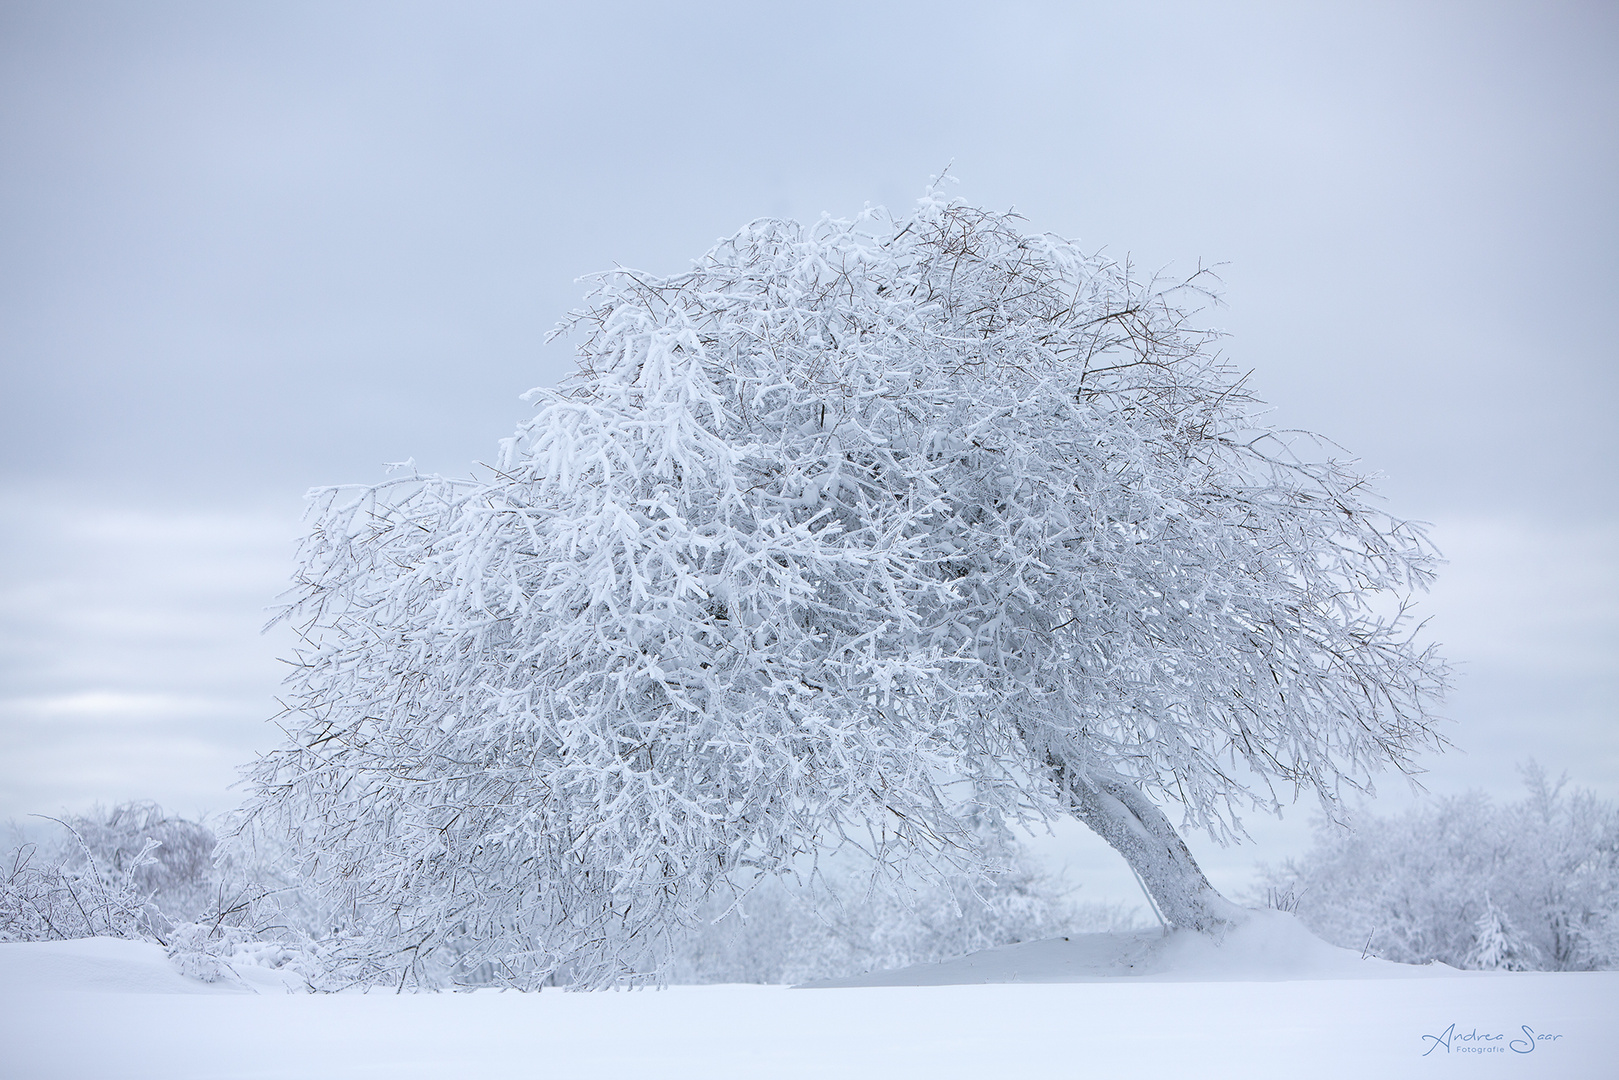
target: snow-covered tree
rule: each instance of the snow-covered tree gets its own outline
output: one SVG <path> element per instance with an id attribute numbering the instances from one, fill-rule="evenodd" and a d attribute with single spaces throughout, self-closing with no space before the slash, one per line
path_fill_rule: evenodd
<path id="1" fill-rule="evenodd" d="M 1509 915 L 1494 903 L 1486 890 L 1481 913 L 1474 925 L 1474 944 L 1467 957 L 1467 967 L 1480 970 L 1531 970 L 1537 949 L 1527 942 L 1512 921 Z"/>
<path id="2" fill-rule="evenodd" d="M 1205 879 L 1163 808 L 1222 839 L 1241 832 L 1240 812 L 1312 791 L 1328 801 L 1435 741 L 1429 709 L 1444 680 L 1441 663 L 1411 639 L 1400 599 L 1428 583 L 1434 561 L 1419 531 L 1372 508 L 1363 476 L 1257 419 L 1256 403 L 1192 317 L 1206 275 L 1168 284 L 934 192 L 907 218 L 755 222 L 674 277 L 608 272 L 560 331 L 578 340 L 579 370 L 562 389 L 533 391 L 538 407 L 482 480 L 413 475 L 318 493 L 287 618 L 304 639 L 289 686 L 288 743 L 256 765 L 256 814 L 291 831 L 310 878 L 354 912 L 381 969 L 407 980 L 486 961 L 520 984 L 564 970 L 580 985 L 600 985 L 656 969 L 670 939 L 716 889 L 737 890 L 844 843 L 890 865 L 913 855 L 968 868 L 975 861 L 971 814 L 1077 815 L 1127 858 L 1170 923 L 1210 931 L 1242 916 Z"/>

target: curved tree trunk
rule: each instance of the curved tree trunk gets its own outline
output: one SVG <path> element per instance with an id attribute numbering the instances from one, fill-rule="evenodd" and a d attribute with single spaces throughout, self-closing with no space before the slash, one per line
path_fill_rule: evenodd
<path id="1" fill-rule="evenodd" d="M 1164 919 L 1172 926 L 1213 934 L 1245 920 L 1246 911 L 1217 892 L 1200 869 L 1187 846 L 1162 811 L 1129 779 L 1101 772 L 1067 775 L 1073 813 L 1128 861 Z"/>

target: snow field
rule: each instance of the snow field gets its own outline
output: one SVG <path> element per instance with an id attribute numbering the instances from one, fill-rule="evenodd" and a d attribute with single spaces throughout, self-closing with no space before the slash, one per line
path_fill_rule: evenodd
<path id="1" fill-rule="evenodd" d="M 934 1078 L 1141 1076 L 1369 1078 L 1415 1076 L 1614 1077 L 1619 1048 L 1619 973 L 1465 973 L 1364 962 L 1342 950 L 1276 953 L 1287 923 L 1277 922 L 1222 955 L 1233 980 L 1217 981 L 1217 954 L 1172 941 L 1148 953 L 1145 976 L 1101 976 L 1122 955 L 1142 956 L 1140 935 L 1121 935 L 1111 952 L 1098 941 L 1075 943 L 1090 959 L 1062 973 L 1063 954 L 1039 943 L 979 954 L 978 976 L 1000 978 L 1067 977 L 1086 981 L 796 989 L 733 985 L 600 993 L 290 994 L 181 979 L 156 946 L 100 940 L 0 946 L 0 1077 L 32 1080 L 68 1078 L 303 1078 L 553 1076 L 680 1078 Z M 951 977 L 938 965 L 912 971 L 912 981 Z M 1344 977 L 1349 961 L 1366 964 L 1359 977 Z"/>
<path id="2" fill-rule="evenodd" d="M 817 990 L 746 986 L 681 987 L 659 992 L 294 995 L 193 995 L 46 991 L 0 994 L 0 1030 L 7 1078 L 421 1078 L 507 1076 L 856 1078 L 1139 1075 L 1362 1078 L 1453 1074 L 1608 1078 L 1615 1075 L 1619 974 L 1497 976 L 1469 979 L 1280 982 L 999 985 Z M 1487 1044 L 1458 1042 L 1422 1056 L 1448 1027 L 1522 1040 L 1521 1025 L 1556 1038 L 1528 1052 L 1471 1053 Z"/>

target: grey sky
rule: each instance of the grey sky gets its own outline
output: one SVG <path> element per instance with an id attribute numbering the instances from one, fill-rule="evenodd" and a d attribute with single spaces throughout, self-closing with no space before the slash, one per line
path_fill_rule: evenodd
<path id="1" fill-rule="evenodd" d="M 1227 306 L 1207 314 L 1284 424 L 1323 431 L 1382 473 L 1393 511 L 1434 521 L 1452 571 L 1430 604 L 1436 633 L 1464 666 L 1450 736 L 1468 752 L 1433 761 L 1433 787 L 1510 789 L 1512 763 L 1529 754 L 1619 795 L 1616 458 L 1618 386 L 1610 315 L 1619 277 L 1619 10 L 1606 4 L 659 5 L 9 3 L 0 8 L 0 478 L 7 512 L 0 594 L 0 816 L 149 794 L 189 809 L 226 805 L 230 765 L 271 744 L 278 640 L 255 636 L 263 608 L 284 579 L 302 491 L 314 484 L 378 479 L 382 462 L 414 457 L 425 470 L 463 471 L 524 415 L 517 394 L 560 377 L 569 358 L 540 339 L 579 294 L 578 275 L 618 263 L 673 272 L 752 217 L 855 213 L 866 200 L 902 207 L 950 160 L 962 194 L 1151 269 L 1223 262 Z"/>

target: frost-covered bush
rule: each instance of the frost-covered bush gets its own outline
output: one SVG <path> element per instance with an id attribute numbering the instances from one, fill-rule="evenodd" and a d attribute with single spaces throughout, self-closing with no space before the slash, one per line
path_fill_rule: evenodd
<path id="1" fill-rule="evenodd" d="M 86 870 L 93 864 L 105 877 L 125 878 L 142 901 L 171 921 L 190 921 L 213 909 L 217 901 L 213 855 L 218 842 L 214 831 L 204 822 L 169 816 L 153 801 L 132 801 L 63 820 L 76 839 L 60 850 L 65 863 Z"/>
<path id="2" fill-rule="evenodd" d="M 0 941 L 43 941 L 102 936 L 154 942 L 165 947 L 177 971 L 208 982 L 235 976 L 244 965 L 290 970 L 311 987 L 336 989 L 365 979 L 354 971 L 349 938 L 333 929 L 337 920 L 299 888 L 296 870 L 274 837 L 257 836 L 228 818 L 219 822 L 229 833 L 221 846 L 212 823 L 169 816 L 154 802 L 134 801 L 80 815 L 49 820 L 57 827 L 44 841 L 16 840 L 0 859 Z"/>
<path id="3" fill-rule="evenodd" d="M 84 815 L 45 819 L 57 825 L 56 834 L 43 842 L 18 842 L 6 853 L 0 890 L 0 938 L 7 940 L 42 940 L 96 936 L 163 940 L 171 924 L 199 917 L 214 905 L 213 855 L 217 839 L 203 823 L 168 817 L 154 802 L 130 802 Z"/>
<path id="4" fill-rule="evenodd" d="M 1436 960 L 1461 968 L 1524 970 L 1586 970 L 1619 966 L 1619 808 L 1585 791 L 1565 791 L 1565 782 L 1550 783 L 1541 768 L 1532 764 L 1523 770 L 1527 791 L 1523 800 L 1500 806 L 1480 793 L 1429 800 L 1397 816 L 1358 815 L 1351 830 L 1327 821 L 1318 825 L 1315 845 L 1306 856 L 1265 872 L 1265 883 L 1275 894 L 1294 894 L 1297 915 L 1326 940 L 1400 962 L 1421 963 Z"/>
<path id="5" fill-rule="evenodd" d="M 6 853 L 0 867 L 0 942 L 59 940 L 99 936 L 139 939 L 151 936 L 151 915 L 132 878 L 148 861 L 150 852 L 137 854 L 119 872 L 104 872 L 88 850 L 81 850 L 81 859 L 66 859 L 61 852 L 33 843 L 19 843 Z"/>
<path id="6" fill-rule="evenodd" d="M 242 927 L 267 890 L 249 878 L 272 869 L 264 863 L 248 866 L 241 857 L 217 864 L 218 838 L 209 823 L 171 816 L 151 801 L 131 801 L 87 814 L 45 819 L 56 826 L 42 842 L 16 842 L 5 855 L 6 905 L 0 928 L 20 940 L 101 935 L 154 940 L 167 944 L 171 928 L 192 922 Z"/>
<path id="7" fill-rule="evenodd" d="M 247 966 L 282 970 L 282 984 L 336 989 L 355 981 L 331 944 L 316 943 L 321 931 L 273 850 L 257 849 L 235 837 L 222 853 L 210 824 L 167 816 L 154 802 L 131 802 L 89 814 L 53 819 L 62 834 L 41 842 L 15 842 L 0 863 L 0 942 L 43 941 L 103 936 L 148 941 L 164 946 L 177 972 L 208 982 L 238 978 Z"/>

